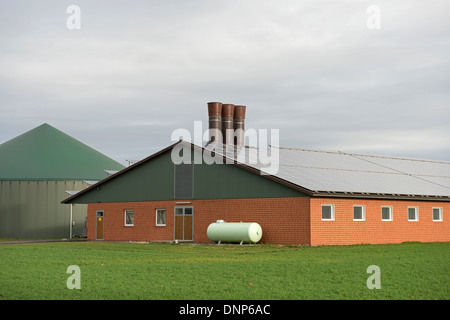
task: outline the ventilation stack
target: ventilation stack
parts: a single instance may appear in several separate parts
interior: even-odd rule
[[[245,116],[246,106],[240,105],[236,105],[234,109],[234,119],[233,123],[234,133],[234,144],[238,147],[243,147],[244,145],[244,141],[245,135],[244,137],[245,127]]]
[[[234,129],[233,125],[234,113],[235,104],[223,104],[222,107],[222,126],[223,144],[228,145],[233,145],[234,143]]]
[[[209,128],[209,142],[217,142],[222,143],[222,107],[222,103],[218,102],[209,102],[208,105]]]
[[[209,142],[222,143],[226,145],[233,145],[237,147],[241,147],[244,146],[245,120],[246,106],[230,104],[223,104],[219,102],[208,102],[209,132]]]

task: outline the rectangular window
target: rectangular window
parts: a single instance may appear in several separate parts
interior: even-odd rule
[[[322,205],[321,207],[322,213],[322,220],[334,220],[334,205]]]
[[[365,219],[365,206],[361,205],[354,205],[353,208],[353,220],[356,221],[364,221]]]
[[[393,206],[382,206],[382,221],[391,221],[393,220],[392,207]]]
[[[157,209],[156,212],[156,226],[166,226],[166,209]]]
[[[193,175],[194,165],[192,164],[180,163],[182,164],[174,164],[174,173],[175,177],[174,186],[175,190],[174,191],[174,198],[182,198],[184,199],[189,198],[193,198],[193,191],[194,187],[193,182]]]
[[[125,209],[125,226],[134,226],[134,210],[127,209],[126,211]]]
[[[442,208],[434,208],[432,209],[433,215],[433,221],[443,221],[443,219]]]
[[[418,207],[408,207],[408,221],[418,221]]]

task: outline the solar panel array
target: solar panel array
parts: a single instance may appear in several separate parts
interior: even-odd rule
[[[352,153],[280,147],[280,148],[271,147],[267,149],[248,148],[237,149],[215,144],[203,145],[203,147],[218,154],[260,170],[264,170],[270,167],[278,169],[272,175],[302,187],[317,192],[362,193],[398,195],[431,196],[450,197],[450,162],[393,157],[365,155]],[[268,155],[265,164],[261,162],[264,155]],[[235,156],[239,151],[246,156],[242,157]]]

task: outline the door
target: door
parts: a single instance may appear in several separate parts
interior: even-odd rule
[[[103,240],[104,238],[104,211],[100,210],[96,212],[96,240]]]
[[[193,207],[175,207],[174,214],[175,214],[174,239],[176,240],[189,241],[193,241]]]

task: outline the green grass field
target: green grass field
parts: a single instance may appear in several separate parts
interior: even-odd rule
[[[78,241],[29,244],[0,245],[0,300],[30,299],[37,300],[95,299],[204,300],[252,300],[367,299],[427,299],[449,300],[450,296],[450,243],[407,243],[395,245],[373,245],[298,247],[270,245],[228,245],[150,244],[93,242]],[[70,265],[79,265],[81,289],[67,289],[66,282],[70,275],[66,271]],[[377,265],[380,269],[381,289],[368,289],[366,282],[370,275],[366,269],[371,265]]]

